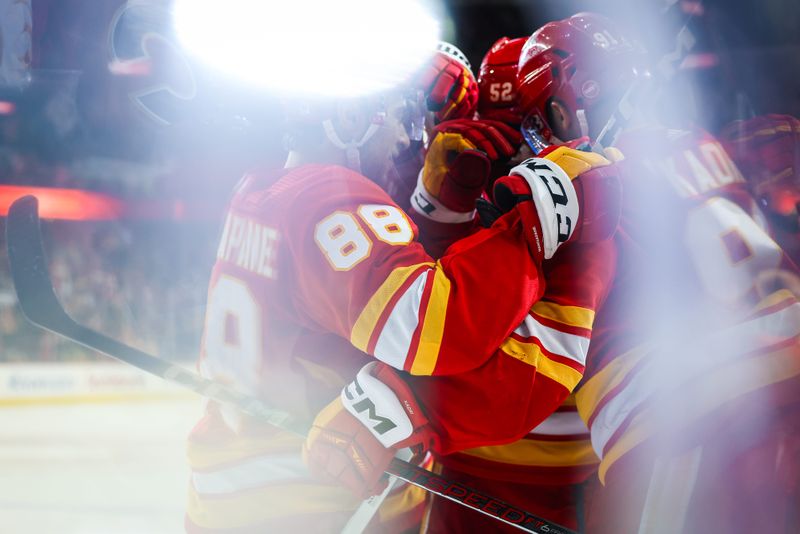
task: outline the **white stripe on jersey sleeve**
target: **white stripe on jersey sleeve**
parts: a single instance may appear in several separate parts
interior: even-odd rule
[[[559,331],[553,328],[545,326],[529,314],[518,328],[514,332],[524,338],[529,338],[534,337],[538,339],[546,350],[553,354],[559,355],[577,362],[581,365],[585,365],[586,358],[590,342],[588,338]]]
[[[559,435],[573,435],[588,434],[589,430],[577,412],[557,412],[552,414],[530,432],[530,434],[536,434],[556,436]]]
[[[376,344],[374,352],[375,357],[387,364],[399,370],[403,370],[414,333],[419,325],[419,314],[421,301],[428,275],[432,270],[426,270],[417,276],[416,280],[410,285],[396,303],[381,331]]]

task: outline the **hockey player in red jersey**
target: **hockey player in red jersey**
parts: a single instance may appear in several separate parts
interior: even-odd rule
[[[796,296],[787,291],[798,272],[759,225],[764,221],[746,190],[741,175],[714,139],[702,132],[674,132],[655,128],[631,132],[625,145],[625,214],[616,242],[621,255],[620,270],[607,303],[599,311],[589,349],[587,382],[578,386],[578,395],[532,432],[528,439],[502,447],[485,447],[441,459],[445,473],[567,525],[591,532],[729,532],[757,500],[759,520],[749,520],[753,528],[773,513],[780,532],[792,532],[791,503],[797,496],[797,412],[779,413],[794,401],[784,393],[797,388],[799,316]],[[547,25],[535,34],[520,63],[521,108],[525,114],[524,132],[533,149],[586,134],[597,135],[618,98],[638,73],[638,54],[610,24],[601,17],[584,14]],[[429,532],[472,527],[486,532],[503,530],[473,513],[438,501],[429,513]],[[665,436],[690,434],[689,443],[704,443],[708,452],[688,454]],[[737,449],[728,447],[732,433],[713,434],[737,415],[743,422]],[[703,389],[702,377],[718,369],[724,384]],[[665,407],[651,401],[656,395],[667,398],[667,407],[686,406],[673,410],[681,416],[662,417]],[[648,448],[660,420],[663,450]],[[600,473],[607,487],[599,491],[593,478],[600,456],[603,460]],[[755,422],[771,433],[766,439],[753,438]],[[673,387],[659,373],[680,375]],[[776,466],[785,469],[785,477],[768,474]],[[669,345],[653,327],[665,328]],[[580,516],[582,507],[588,507],[588,524]],[[737,332],[726,344],[719,338]],[[671,363],[681,371],[665,373]],[[741,487],[742,491],[725,491],[728,486]]]
[[[583,483],[595,472],[598,460],[592,450],[587,428],[578,415],[574,399],[571,395],[548,419],[528,431],[523,439],[506,445],[480,447],[438,459],[437,467],[443,474],[503,496],[507,500],[571,528],[579,528],[578,511],[582,503]],[[523,118],[519,100],[517,74],[520,53],[527,39],[500,38],[484,57],[478,79],[481,90],[478,108],[481,118],[499,119],[518,128]],[[532,315],[542,320],[538,313],[547,301],[560,304],[560,323],[547,323],[567,337],[576,335],[585,336],[585,350],[590,346],[589,339],[593,339],[594,316],[604,299],[608,286],[589,287],[574,283],[574,278],[567,273],[554,269],[547,273],[548,291],[541,302],[534,307]],[[441,499],[435,499],[427,514],[427,532],[443,532],[465,530],[471,527],[489,532],[514,530],[495,525],[478,514],[460,509]],[[613,276],[614,268],[615,246],[607,243],[603,250],[585,251],[588,258],[606,266],[608,277]],[[535,145],[539,150],[560,139],[549,136]],[[554,32],[552,27],[545,27],[542,32],[552,40]],[[609,36],[618,34],[612,27],[604,28]],[[531,148],[526,145],[518,152],[532,154]],[[607,196],[600,201],[613,204],[613,197]],[[533,108],[528,106],[526,117],[532,114]]]
[[[785,281],[797,276],[797,270],[766,231],[762,217],[741,175],[717,141],[701,130],[676,131],[650,126],[627,132],[619,144],[627,158],[620,163],[625,197],[622,222],[616,240],[620,256],[619,269],[607,303],[599,310],[587,361],[587,375],[574,394],[578,411],[589,428],[592,446],[600,459],[599,476],[604,486],[587,501],[586,531],[590,533],[649,532],[729,532],[761,528],[767,524],[777,532],[795,532],[798,470],[797,384],[800,373],[800,304]],[[580,14],[540,28],[524,47],[519,67],[518,93],[526,139],[535,150],[543,143],[597,135],[638,72],[636,52],[602,16]]]
[[[581,376],[583,362],[526,348],[523,340],[535,334],[510,334],[516,328],[536,332],[536,326],[527,324],[528,311],[544,290],[542,266],[570,237],[581,238],[582,221],[592,221],[591,209],[579,213],[579,203],[591,200],[593,183],[604,184],[607,161],[563,150],[533,163],[505,180],[516,195],[497,222],[454,245],[435,262],[416,241],[416,228],[376,183],[390,167],[393,155],[409,145],[402,123],[403,100],[393,95],[305,107],[293,136],[294,147],[284,169],[247,175],[238,186],[228,212],[211,279],[200,369],[206,376],[232,384],[308,418],[333,397],[337,399],[318,414],[304,450],[311,472],[363,495],[380,490],[383,469],[398,448],[412,445],[444,453],[468,446],[514,439],[525,424],[542,419],[563,399]],[[298,440],[212,403],[191,437],[189,455],[192,471],[187,528],[195,532],[308,530],[337,532],[357,504],[355,497],[335,486],[314,481],[300,460]],[[465,387],[486,387],[482,374],[506,381],[506,393],[486,400],[470,394]],[[477,403],[487,412],[456,417],[439,395],[449,387],[465,407]],[[461,155],[458,165],[469,172],[488,172],[486,157],[474,151]],[[356,406],[366,398],[395,431],[388,431]],[[413,393],[405,383],[406,373],[420,377]],[[357,379],[339,395],[340,386],[356,375]],[[526,410],[511,409],[524,397]],[[491,411],[504,407],[505,418]]]
[[[621,254],[626,257],[606,308],[600,312],[597,336],[585,381],[575,394],[580,415],[588,423],[595,452],[600,456],[599,477],[605,486],[589,504],[587,532],[659,532],[667,523],[673,532],[725,532],[754,529],[768,521],[775,532],[795,532],[799,449],[797,388],[800,373],[800,304],[794,290],[799,271],[769,234],[767,225],[737,168],[714,138],[701,131],[678,132],[651,127],[630,133],[620,146],[633,156],[621,164],[627,193],[637,200],[625,206],[621,236]],[[656,213],[663,220],[660,225],[641,224]],[[661,148],[657,157],[651,156],[654,145]],[[647,246],[655,238],[661,247]]]

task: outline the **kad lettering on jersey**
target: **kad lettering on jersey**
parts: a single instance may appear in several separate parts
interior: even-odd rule
[[[706,141],[700,144],[696,148],[683,150],[680,154],[662,161],[662,169],[681,196],[690,197],[698,196],[734,183],[745,182],[740,172],[719,143]]]
[[[247,218],[232,214],[228,214],[217,254],[217,260],[230,262],[246,270],[270,279],[277,279],[276,258],[276,253],[278,238],[277,230]]]

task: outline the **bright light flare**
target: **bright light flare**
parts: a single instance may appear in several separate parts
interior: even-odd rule
[[[434,54],[440,31],[438,22],[422,0],[338,0],[298,0],[276,1],[250,0],[175,0],[174,21],[179,40],[188,51],[219,71],[250,84],[292,94],[332,96],[358,96],[389,89],[403,82]]]

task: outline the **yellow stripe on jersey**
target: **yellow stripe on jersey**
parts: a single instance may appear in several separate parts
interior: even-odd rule
[[[655,422],[646,418],[644,411],[635,416],[623,436],[611,448],[604,456],[601,460],[598,471],[598,475],[601,483],[605,485],[605,478],[611,466],[625,454],[649,437],[652,436],[656,427]]]
[[[501,346],[501,350],[513,357],[527,364],[537,368],[537,372],[542,374],[561,384],[571,392],[582,378],[582,373],[572,367],[550,359],[541,350],[539,346],[533,343],[524,343],[512,338],[507,338]]]
[[[576,403],[581,418],[585,421],[589,421],[595,410],[606,394],[612,390],[625,379],[633,367],[639,363],[649,350],[643,346],[639,346],[616,358],[595,375],[588,379],[575,394]]]
[[[768,295],[761,300],[754,309],[754,313],[757,313],[761,311],[784,301],[793,300],[797,300],[798,296],[794,294],[788,289],[780,289]]]
[[[594,321],[595,312],[590,309],[576,306],[560,305],[552,302],[538,301],[533,307],[531,311],[540,316],[565,325],[577,327],[585,329],[591,329]]]
[[[433,267],[431,262],[422,263],[394,269],[384,282],[370,298],[357,319],[351,331],[350,340],[353,345],[360,350],[365,352],[376,325],[384,310],[391,299],[413,272],[422,266]]]
[[[304,439],[284,431],[260,438],[235,437],[219,442],[204,443],[199,441],[190,440],[187,449],[187,455],[190,466],[193,470],[203,471],[216,468],[222,465],[228,465],[245,459],[268,454],[296,451],[299,455]]]
[[[451,288],[451,283],[442,269],[441,264],[437,261],[432,287],[425,314],[422,322],[418,346],[409,372],[414,375],[432,375],[435,368],[441,346],[444,329],[446,314]]]
[[[211,498],[203,498],[190,487],[187,508],[187,515],[191,521],[202,528],[211,529],[231,529],[251,527],[267,521],[286,517],[354,510],[358,505],[358,500],[347,491],[335,486],[309,483],[303,484],[282,484],[244,492],[229,496],[215,496]]]
[[[726,403],[759,389],[800,375],[800,361],[797,357],[800,346],[800,341],[790,346],[762,356],[748,358],[721,368],[715,372],[713,382],[714,387],[710,388],[708,380],[700,380],[681,386],[680,394],[682,398],[692,399],[692,411],[687,413],[687,419],[698,419],[708,414]],[[635,417],[624,434],[609,450],[603,457],[599,470],[600,481],[605,483],[605,477],[610,467],[622,456],[654,434],[656,430],[655,419],[644,410]]]
[[[528,439],[524,439],[505,445],[475,448],[463,451],[464,454],[491,461],[524,466],[560,467],[597,464],[599,460],[593,450],[589,440],[544,441]]]
[[[408,484],[401,492],[388,497],[380,507],[378,511],[379,518],[381,523],[386,523],[404,514],[409,512],[424,502],[427,494],[426,490],[414,485]]]

